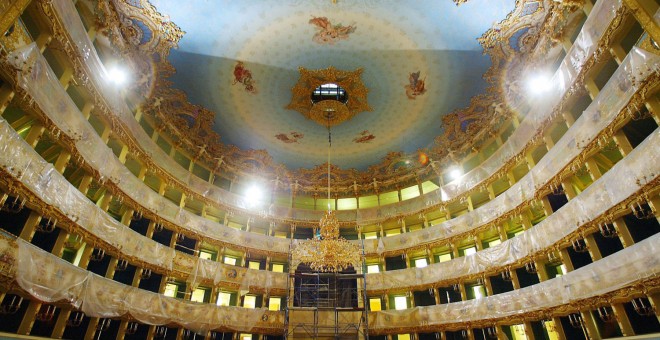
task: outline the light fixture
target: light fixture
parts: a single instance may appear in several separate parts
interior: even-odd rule
[[[552,80],[551,76],[545,73],[537,73],[537,74],[530,76],[527,81],[528,92],[534,95],[539,95],[548,92],[552,87]]]
[[[319,233],[312,238],[300,243],[292,249],[293,263],[305,263],[315,272],[339,272],[351,267],[355,268],[361,262],[362,258],[358,245],[350,242],[340,236],[339,227],[339,223],[333,210],[329,206],[327,211],[321,219],[319,223]],[[327,175],[328,182],[327,193],[328,201],[330,201],[330,182],[331,178],[330,167],[330,161],[331,139],[330,126],[328,123],[328,156]]]
[[[460,178],[462,175],[462,171],[458,168],[453,168],[449,173],[450,178],[453,180]]]
[[[123,69],[117,66],[112,66],[107,69],[107,73],[109,81],[114,84],[117,85],[121,85],[125,84],[128,80],[128,76],[127,72]]]
[[[263,191],[255,184],[253,184],[247,188],[244,195],[245,196],[247,205],[251,207],[255,206],[263,200]]]

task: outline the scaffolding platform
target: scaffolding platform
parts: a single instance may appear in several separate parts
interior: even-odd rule
[[[352,268],[343,272],[333,273],[313,272],[303,264],[290,269],[288,285],[287,307],[285,311],[285,339],[368,339],[368,311],[365,305],[366,299],[366,270],[364,262],[359,273]]]

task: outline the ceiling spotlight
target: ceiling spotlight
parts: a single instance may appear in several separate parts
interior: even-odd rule
[[[453,168],[449,173],[449,177],[453,180],[460,178],[462,175],[462,171],[458,168]]]
[[[246,203],[250,206],[254,206],[262,201],[263,197],[263,192],[260,188],[255,185],[253,185],[249,187],[248,188],[245,192]]]
[[[535,95],[539,95],[548,92],[552,87],[552,78],[548,74],[544,73],[539,73],[528,78],[527,82],[528,90],[531,94]]]
[[[122,85],[126,83],[128,79],[128,75],[126,71],[123,69],[116,66],[113,66],[108,69],[107,68],[107,73],[109,81],[116,85]]]

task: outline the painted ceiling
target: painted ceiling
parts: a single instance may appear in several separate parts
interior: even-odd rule
[[[443,131],[441,116],[468,106],[471,97],[484,92],[488,85],[481,77],[492,64],[476,39],[515,9],[515,0],[472,0],[457,7],[452,0],[425,0],[405,1],[383,0],[291,0],[269,1],[150,0],[156,9],[186,32],[177,49],[170,52],[169,59],[177,71],[171,78],[175,87],[184,91],[191,103],[200,105],[216,113],[213,129],[219,134],[223,143],[235,145],[242,149],[264,149],[278,162],[290,169],[311,168],[326,161],[328,134],[327,128],[286,107],[291,101],[293,88],[300,78],[299,68],[320,69],[331,67],[346,71],[362,70],[361,79],[368,90],[367,101],[372,110],[358,113],[350,119],[332,127],[332,163],[343,168],[364,169],[379,162],[391,151],[413,152],[430,146]]]

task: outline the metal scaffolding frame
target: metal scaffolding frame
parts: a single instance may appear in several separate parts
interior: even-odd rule
[[[363,259],[361,266],[361,274],[354,270],[336,273],[328,273],[312,272],[306,268],[289,268],[288,290],[285,314],[285,339],[302,337],[315,339],[322,338],[347,339],[368,339],[368,314],[366,288],[366,264]],[[291,255],[289,255],[289,263],[291,263]],[[364,246],[361,251],[364,255]]]

